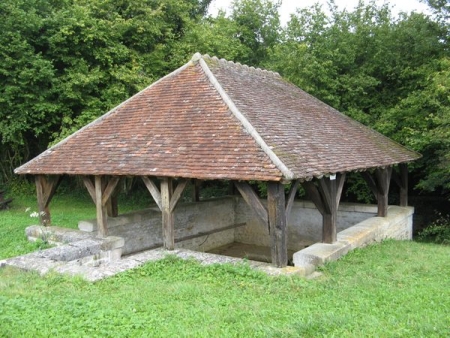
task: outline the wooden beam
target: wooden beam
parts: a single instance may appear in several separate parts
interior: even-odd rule
[[[336,178],[337,189],[336,194],[336,198],[337,210],[339,207],[340,201],[342,194],[343,188],[345,181],[346,177],[346,173],[338,173]]]
[[[117,186],[114,190],[112,194],[111,193],[110,201],[107,212],[109,217],[116,217],[119,215],[118,202],[118,197],[120,190],[120,183],[122,180],[122,178],[120,178],[117,184]],[[109,208],[110,206],[110,210]]]
[[[107,184],[102,193],[102,205],[105,206],[108,200],[109,200],[113,193],[120,179],[118,176],[113,176],[107,183]]]
[[[392,167],[388,167],[386,168],[377,168],[375,172],[377,183],[377,191],[378,213],[378,217],[386,217],[388,210],[388,199],[389,189],[392,171]]]
[[[181,180],[177,185],[170,200],[170,212],[173,212],[182,194],[186,187],[187,186],[188,180]]]
[[[161,194],[158,188],[152,180],[146,176],[141,176],[142,179],[148,190],[152,196],[155,202],[161,211],[162,211],[162,203],[161,198],[162,200]]]
[[[193,189],[192,198],[193,202],[199,202],[200,200],[200,190],[202,182],[202,181],[197,179],[193,179],[192,182]]]
[[[336,228],[337,214],[337,183],[336,177],[322,177],[319,181],[321,191],[324,201],[326,211],[323,216],[322,239],[323,243],[333,243],[337,241],[337,232]]]
[[[107,237],[107,212],[106,208],[102,202],[103,198],[103,193],[102,176],[96,175],[95,178],[95,196],[96,212],[97,220],[98,236],[102,238]]]
[[[335,243],[337,239],[336,221],[337,223],[337,213],[342,193],[346,175],[338,173],[336,175],[332,175],[329,177],[323,177],[318,180],[318,187],[311,181],[302,183],[309,197],[313,202],[323,217],[322,236],[322,241],[325,243]]]
[[[307,195],[312,201],[318,210],[322,215],[325,213],[325,207],[320,193],[316,185],[311,181],[306,181],[302,183],[302,185],[305,190]]]
[[[286,224],[288,224],[289,219],[292,208],[298,188],[300,184],[300,180],[296,180],[291,186],[286,203]]]
[[[85,186],[93,202],[96,203],[95,185],[94,184],[91,178],[87,176],[83,176],[82,179]]]
[[[406,163],[400,163],[399,166],[400,175],[401,183],[402,183],[400,187],[400,206],[404,207],[408,206],[408,167]]]
[[[262,204],[260,200],[249,184],[247,182],[239,181],[234,182],[236,187],[246,202],[252,209],[258,218],[263,224],[268,226],[268,213],[266,207]],[[270,227],[269,230],[270,232]]]
[[[392,177],[395,182],[396,182],[400,189],[400,206],[404,207],[408,206],[408,168],[406,163],[400,163],[398,167],[398,174],[394,169],[392,172]]]
[[[271,241],[271,248],[272,264],[278,267],[286,267],[288,262],[287,253],[287,243],[286,218],[284,184],[277,182],[268,182],[267,186],[268,216]]]
[[[165,249],[170,250],[174,250],[174,217],[173,212],[170,211],[170,203],[172,190],[171,187],[171,178],[165,178],[167,177],[161,179],[161,200],[162,222],[163,245]]]
[[[40,223],[45,226],[51,225],[51,217],[49,207],[49,205],[59,184],[61,180],[61,176],[50,176],[47,178],[43,175],[36,175],[35,180],[39,213]]]

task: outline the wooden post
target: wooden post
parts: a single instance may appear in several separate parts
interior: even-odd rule
[[[319,188],[312,182],[303,182],[302,185],[308,195],[315,205],[318,210],[323,216],[322,239],[322,243],[333,243],[337,241],[337,233],[336,229],[337,215],[338,208],[345,180],[345,173],[342,174],[338,173],[336,175],[332,175],[329,177],[324,177],[319,180]]]
[[[161,183],[161,197],[162,225],[163,245],[165,249],[170,250],[174,250],[174,221],[173,214],[170,210],[171,188],[170,189],[171,183],[171,178],[162,178]]]
[[[199,202],[200,200],[200,196],[201,180],[195,179],[192,182],[193,190],[193,194],[192,196],[193,202]]]
[[[376,168],[375,174],[377,181],[377,191],[378,213],[378,217],[386,217],[388,213],[388,198],[390,182],[392,170],[392,167],[388,167],[386,168]]]
[[[399,164],[400,178],[400,183],[401,181],[400,190],[400,206],[404,207],[408,206],[408,168],[406,163],[401,163]]]
[[[278,267],[286,267],[288,262],[287,251],[287,242],[286,223],[285,200],[284,185],[278,182],[268,182],[267,189],[267,199],[268,203],[267,208],[271,242],[271,250],[272,264]]]
[[[95,178],[95,194],[96,214],[97,222],[98,236],[102,238],[107,237],[107,210],[106,206],[104,206],[102,202],[103,198],[103,191],[104,187],[102,183],[102,176],[97,175]]]
[[[49,226],[51,223],[51,216],[49,208],[49,205],[60,182],[61,178],[60,176],[51,176],[47,178],[43,175],[36,175],[35,180],[37,195],[37,200],[38,204],[39,214],[40,223],[45,226]]]
[[[322,195],[326,201],[324,204],[326,210],[323,216],[322,239],[324,243],[333,243],[337,241],[337,232],[336,228],[337,212],[337,207],[336,194],[337,190],[335,177],[332,179],[328,177],[323,177],[325,178],[320,179],[319,183],[322,191]]]

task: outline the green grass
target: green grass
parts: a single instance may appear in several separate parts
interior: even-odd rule
[[[32,196],[20,196],[14,198],[11,208],[6,210],[0,210],[0,259],[11,257],[27,253],[33,251],[42,247],[42,243],[31,243],[27,241],[24,232],[26,227],[39,223],[38,218],[30,217],[32,213],[38,211],[36,197]],[[96,218],[96,210],[94,204],[86,192],[77,191],[76,198],[67,194],[56,194],[50,204],[50,210],[52,221],[52,225],[76,229],[78,225],[79,220]],[[145,208],[151,203],[150,197],[130,199],[125,196],[120,196],[119,209],[121,213],[133,210]]]
[[[387,241],[351,253],[340,260],[322,267],[323,276],[314,280],[291,277],[269,277],[244,266],[216,265],[204,268],[194,261],[182,261],[171,256],[160,262],[148,263],[142,267],[96,283],[89,283],[77,278],[70,278],[52,274],[44,277],[11,269],[0,269],[0,336],[13,337],[253,337],[450,337],[450,247],[423,243]],[[21,212],[11,210],[11,229],[24,227],[29,217],[22,219]],[[96,210],[88,204],[79,210],[75,203],[68,203],[83,217]],[[62,199],[54,204],[54,219],[57,220],[58,203],[65,210],[70,207]],[[65,218],[68,222],[76,217],[67,212]],[[1,236],[0,241],[2,247],[6,244]]]

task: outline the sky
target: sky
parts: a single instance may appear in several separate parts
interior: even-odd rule
[[[282,5],[280,9],[280,19],[282,24],[286,24],[289,19],[291,13],[294,13],[296,8],[310,7],[317,2],[322,4],[324,8],[327,8],[327,0],[282,0]],[[377,4],[381,5],[388,2],[393,8],[393,14],[395,15],[401,12],[409,12],[414,11],[427,12],[427,6],[417,0],[396,0],[392,1],[376,0]],[[220,8],[227,10],[233,0],[213,0],[210,6],[210,13],[215,16]],[[352,10],[357,4],[359,0],[335,0],[336,5],[341,9],[347,8],[345,9]]]

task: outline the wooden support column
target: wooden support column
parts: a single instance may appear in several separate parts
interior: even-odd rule
[[[40,224],[48,227],[51,223],[51,216],[49,208],[49,205],[59,184],[61,180],[61,176],[51,176],[47,177],[43,175],[36,175],[35,180],[37,194],[37,198],[39,213]]]
[[[115,176],[108,180],[106,179],[108,178],[98,175],[94,177],[94,181],[88,177],[83,177],[83,182],[88,191],[96,206],[96,214],[97,222],[98,236],[103,238],[107,236],[107,225],[108,209],[108,205],[111,206],[111,200],[120,178]]]
[[[398,167],[399,167],[398,174],[394,169],[392,172],[392,177],[399,187],[400,189],[400,206],[404,207],[408,206],[408,171],[407,164],[405,163],[400,163]]]
[[[174,214],[173,212],[188,182],[187,180],[180,181],[174,191],[173,188],[172,178],[165,177],[161,179],[161,190],[160,194],[161,198],[161,204],[160,208],[162,212],[162,223],[163,245],[165,249],[169,250],[173,250],[175,241],[174,238]],[[157,195],[155,191],[155,195]]]
[[[271,250],[272,264],[278,267],[286,267],[288,262],[287,251],[287,243],[285,197],[284,188],[283,183],[275,182],[268,182],[267,187],[267,200],[268,202],[267,207],[268,219],[271,241]]]
[[[377,181],[377,191],[378,213],[378,217],[386,217],[388,212],[388,197],[391,177],[392,171],[392,167],[385,168],[377,168],[375,172],[375,176]]]
[[[197,179],[193,179],[192,181],[193,191],[192,198],[193,202],[199,202],[200,200],[200,190],[202,181]]]
[[[322,239],[323,243],[333,243],[337,241],[337,230],[336,232],[337,214],[338,208],[345,180],[345,174],[338,174],[327,177],[322,177],[318,182],[318,187],[311,181],[302,183],[303,186],[307,194],[313,202],[318,210],[323,215]]]
[[[97,175],[94,179],[95,189],[95,194],[96,214],[97,224],[98,236],[103,238],[107,236],[107,212],[106,208],[102,203],[103,195],[103,191],[102,176]]]
[[[170,184],[171,178],[163,178],[161,181],[161,199],[162,223],[163,245],[165,249],[170,250],[174,250],[174,224],[173,213],[170,212],[170,205],[171,193]]]

